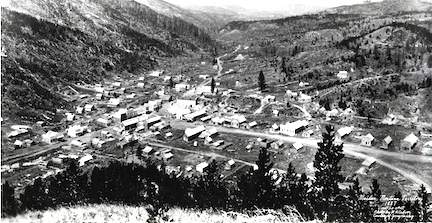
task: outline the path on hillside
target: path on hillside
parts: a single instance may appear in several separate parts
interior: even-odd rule
[[[384,157],[392,159],[395,161],[418,162],[428,164],[432,164],[432,156],[426,156],[411,154],[406,154],[387,151],[370,148],[348,143],[344,143],[344,153],[360,159],[366,159],[370,157],[374,157],[377,163],[397,172],[418,185],[424,184],[427,188],[432,189],[431,185],[422,180],[418,174],[409,170],[403,169],[393,164],[384,161],[379,157]],[[280,140],[292,143],[299,142],[308,147],[318,148],[317,144],[320,140],[308,138],[299,138],[281,135],[269,134],[240,129],[235,129],[218,126],[214,126],[221,133],[246,135],[256,137],[267,138],[276,140]],[[171,121],[171,126],[175,128],[182,129],[197,126],[193,123],[189,123],[179,120]]]
[[[312,116],[310,114],[303,105],[303,107],[302,107],[298,105],[294,104],[291,104],[291,106],[292,106],[299,109],[300,110],[304,113],[304,117],[307,119],[311,119]]]

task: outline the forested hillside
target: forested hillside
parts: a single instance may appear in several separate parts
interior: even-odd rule
[[[10,9],[2,8],[2,117],[6,119],[13,118],[36,120],[44,120],[51,119],[56,116],[56,109],[69,105],[57,91],[60,86],[72,83],[90,83],[112,75],[133,74],[138,74],[157,67],[159,58],[193,54],[201,49],[210,48],[213,42],[207,34],[199,28],[178,18],[170,18],[157,13],[147,7],[132,1],[106,1],[88,1],[79,3],[71,1],[62,2],[54,1],[12,1]]]

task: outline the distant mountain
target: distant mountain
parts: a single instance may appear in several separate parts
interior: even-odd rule
[[[342,6],[329,9],[325,10],[325,12],[330,13],[353,14],[351,13],[362,14],[385,14],[398,12],[421,11],[425,11],[432,12],[432,3],[427,2],[419,0],[385,0],[383,1],[364,4],[360,4],[348,6]]]
[[[195,54],[203,49],[210,48],[213,42],[209,35],[202,29],[177,17],[168,17],[156,12],[148,7],[133,1],[119,0],[84,0],[80,1],[70,0],[11,0],[9,7],[1,9],[2,55],[1,63],[2,75],[2,116],[6,121],[8,117],[23,119],[38,120],[42,119],[49,120],[56,116],[58,108],[72,105],[65,101],[65,97],[59,93],[59,89],[73,83],[91,83],[112,75],[139,74],[157,67],[159,59],[181,55]]]
[[[262,20],[283,18],[288,16],[299,15],[309,13],[317,12],[324,9],[323,7],[300,5],[302,4],[292,4],[288,5],[282,6],[272,10],[267,10],[249,9],[236,5],[212,6],[201,6],[185,5],[181,5],[181,7],[191,10],[193,12],[203,12],[214,16],[220,20],[226,22],[222,25],[224,25],[232,21],[247,21]]]
[[[271,11],[251,9],[247,9],[236,5],[214,6],[206,6],[184,5],[180,4],[176,5],[171,4],[162,0],[134,0],[148,7],[159,13],[169,17],[178,17],[199,27],[202,28],[211,33],[215,33],[222,27],[228,23],[234,21],[249,21],[281,18],[292,15],[297,15],[309,12],[315,12],[323,9],[320,7],[313,7],[301,5],[290,5],[283,7]]]
[[[206,13],[199,11],[186,9],[169,3],[162,0],[134,0],[137,2],[148,7],[157,12],[161,14],[171,18],[176,17],[195,25],[205,30],[210,33],[217,31],[219,28],[228,22],[223,16],[215,16],[211,13]]]

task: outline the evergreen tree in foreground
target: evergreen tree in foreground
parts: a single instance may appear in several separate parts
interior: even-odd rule
[[[428,195],[425,187],[422,183],[420,190],[418,191],[418,195],[420,199],[421,203],[421,214],[422,218],[420,219],[425,222],[426,222],[430,220],[428,214],[428,206],[429,204],[428,199]]]
[[[335,135],[335,131],[333,126],[328,125],[325,127],[326,131],[322,135],[322,142],[318,143],[319,148],[315,155],[315,159],[313,165],[316,169],[315,176],[315,180],[313,184],[316,188],[318,193],[316,199],[316,205],[317,212],[320,217],[325,216],[322,214],[328,214],[330,209],[330,205],[334,204],[334,200],[335,196],[339,194],[340,190],[338,186],[338,183],[343,181],[343,178],[340,172],[341,168],[339,165],[340,160],[344,157],[343,150],[343,144],[338,145],[334,144]]]
[[[258,79],[258,84],[261,91],[263,91],[264,90],[266,86],[265,82],[265,78],[263,72],[264,71],[260,71]]]
[[[255,180],[258,187],[258,205],[262,207],[271,207],[274,203],[274,183],[271,177],[271,170],[274,164],[270,162],[270,155],[267,150],[264,146],[260,151],[258,159],[256,162],[258,169],[254,173]]]
[[[18,211],[18,204],[16,199],[15,196],[14,188],[11,187],[7,181],[5,183],[1,185],[1,212],[1,216],[3,217],[12,216],[16,216],[16,215]]]
[[[215,87],[215,81],[213,77],[211,80],[211,93],[214,93]]]

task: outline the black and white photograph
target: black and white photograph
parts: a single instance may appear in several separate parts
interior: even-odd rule
[[[1,223],[54,223],[113,222],[172,223],[395,222],[432,222],[432,0],[220,0],[216,1],[190,0],[0,0],[1,14],[1,108]]]

